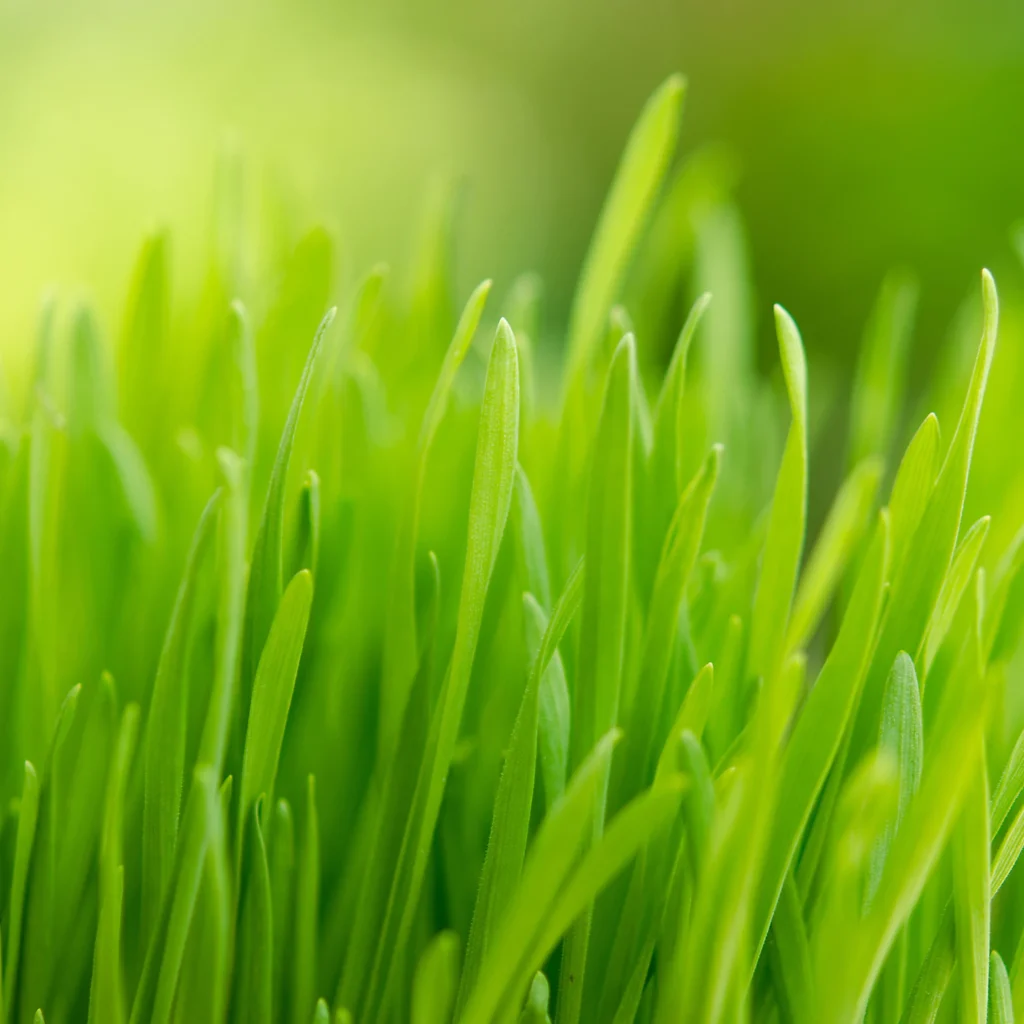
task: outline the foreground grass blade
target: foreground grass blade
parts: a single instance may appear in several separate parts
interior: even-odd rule
[[[580,660],[572,711],[572,764],[578,765],[597,739],[617,723],[624,653],[630,562],[635,381],[635,348],[632,336],[628,334],[616,348],[609,371],[595,445],[595,461],[591,473],[586,535],[587,578],[584,588],[580,633]],[[560,1024],[576,1024],[580,1011],[589,939],[591,909],[585,907],[564,946],[559,988],[557,1018]],[[595,838],[602,832],[608,779],[599,791],[594,822]]]
[[[549,622],[531,594],[524,597],[525,614],[542,632],[542,639],[533,663],[513,731],[494,802],[494,812],[462,970],[457,1011],[462,1008],[479,971],[479,966],[493,941],[503,915],[520,876],[528,839],[537,755],[541,681],[561,639],[580,603],[583,586],[582,563],[570,578]]]
[[[145,746],[145,771],[142,846],[142,942],[147,943],[158,913],[172,869],[178,832],[182,788],[185,769],[188,689],[185,673],[189,631],[199,582],[198,577],[205,554],[214,538],[223,493],[217,491],[206,505],[196,529],[161,651],[152,693]]]
[[[336,309],[332,307],[320,323],[315,335],[281,435],[259,524],[254,541],[246,600],[242,676],[242,698],[244,707],[249,697],[253,678],[283,590],[285,491],[298,423],[315,370],[325,334],[334,320]]]
[[[396,956],[407,941],[459,729],[483,611],[483,605],[509,511],[517,456],[519,406],[518,367],[514,337],[504,320],[499,325],[490,358],[481,409],[480,424],[469,517],[469,535],[454,647],[446,680],[421,767],[413,803],[367,989],[363,1013],[372,1019],[379,1011],[387,993]]]
[[[255,674],[244,749],[239,804],[239,835],[257,798],[261,795],[272,801],[282,742],[307,627],[312,599],[312,578],[309,571],[305,569],[295,575],[282,596]]]
[[[472,293],[460,318],[429,400],[418,435],[411,497],[403,515],[396,540],[389,585],[382,685],[382,705],[379,743],[385,753],[391,749],[418,664],[418,649],[415,614],[415,549],[429,455],[448,402],[455,379],[476,333],[491,287],[491,281],[485,280]]]
[[[807,495],[807,391],[806,368],[802,341],[795,323],[783,307],[775,306],[775,323],[792,418],[773,499],[761,570],[752,613],[747,675],[768,679],[777,673],[783,657],[792,601],[804,543]]]

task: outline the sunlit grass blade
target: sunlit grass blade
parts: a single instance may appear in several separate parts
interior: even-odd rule
[[[584,588],[580,630],[580,656],[572,709],[571,762],[576,767],[601,736],[616,724],[619,708],[624,653],[629,580],[633,474],[633,428],[635,393],[635,343],[629,334],[617,346],[609,370],[595,443],[595,459],[591,472],[586,525],[587,576]],[[592,908],[584,908],[563,949],[557,1013],[559,1024],[576,1024],[580,1011],[588,947]],[[602,832],[608,782],[606,778],[598,794],[594,822],[595,838]]]
[[[853,743],[854,757],[863,752],[876,729],[881,690],[890,665],[898,650],[916,650],[921,640],[955,549],[976,433],[998,331],[998,300],[992,276],[986,270],[982,275],[982,294],[985,313],[982,335],[960,418],[918,526],[910,538],[902,564],[894,536],[894,575],[890,607],[866,684]]]
[[[488,586],[509,513],[517,457],[519,414],[518,362],[512,329],[502,320],[492,348],[481,407],[479,432],[470,503],[467,550],[454,644],[446,680],[435,715],[417,783],[414,798],[368,984],[363,1013],[371,1017],[378,1012],[391,986],[393,965],[408,938],[460,726]]]
[[[536,968],[530,963],[544,959],[538,955],[537,944],[553,904],[577,861],[584,844],[592,835],[595,802],[603,786],[613,750],[620,736],[617,730],[603,737],[572,777],[563,796],[545,818],[529,850],[519,883],[490,952],[483,963],[475,985],[466,1002],[459,1024],[487,1024],[502,1005],[526,987]]]
[[[1004,962],[997,951],[993,950],[990,959],[990,983],[988,1007],[988,1020],[993,1024],[1014,1024],[1014,1010],[1010,982]]]
[[[537,759],[541,681],[551,660],[557,656],[557,647],[580,603],[584,581],[582,563],[568,582],[549,623],[536,601],[528,593],[524,599],[527,628],[537,631],[541,636],[513,730],[494,802],[493,817],[462,969],[457,1012],[461,1010],[477,977],[481,963],[494,939],[503,916],[520,877],[528,839]],[[549,804],[557,798],[549,797]]]
[[[920,648],[918,659],[922,664],[922,674],[926,678],[940,646],[952,622],[965,590],[972,578],[988,533],[990,518],[986,516],[972,525],[958,545],[934,606]]]
[[[244,824],[246,877],[240,881],[244,888],[240,897],[241,913],[234,975],[235,985],[232,1001],[232,1017],[257,1024],[270,1024],[272,1008],[272,959],[273,945],[271,887],[262,819],[264,804],[262,796],[247,815]]]

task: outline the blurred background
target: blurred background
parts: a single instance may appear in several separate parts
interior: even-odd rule
[[[508,2],[379,0],[372,4],[179,2],[165,5],[0,0],[0,346],[9,376],[22,377],[40,296],[46,285],[93,296],[107,325],[115,330],[138,243],[154,225],[171,229],[175,292],[198,287],[195,254],[205,242],[218,153],[236,148],[276,222],[297,234],[317,221],[329,226],[343,259],[358,270],[385,256],[400,268],[407,262],[432,182],[459,173],[467,184],[460,207],[456,263],[461,299],[481,276],[495,276],[499,293],[520,270],[537,270],[545,282],[545,320],[552,338],[560,337],[583,253],[628,131],[649,93],[674,69],[689,76],[681,157],[711,143],[723,144],[734,161],[737,202],[744,218],[755,285],[757,339],[762,367],[775,361],[769,304],[781,300],[801,323],[816,373],[844,378],[885,270],[901,264],[918,272],[922,290],[913,344],[925,367],[982,265],[992,265],[1004,295],[1021,277],[1009,230],[1024,208],[1024,7],[1001,0],[775,0],[577,0]]]

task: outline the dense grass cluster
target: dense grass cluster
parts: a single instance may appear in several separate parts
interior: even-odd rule
[[[965,529],[961,518],[997,332],[996,284],[982,274],[982,321],[936,399],[962,405],[943,435],[929,413],[900,455],[914,283],[891,276],[870,321],[851,396],[845,479],[807,552],[809,458],[814,434],[802,337],[787,311],[774,309],[784,389],[756,372],[740,231],[719,157],[705,153],[669,176],[683,89],[673,78],[650,100],[630,140],[581,274],[560,376],[544,369],[539,283],[525,275],[499,306],[481,283],[457,318],[451,304],[449,203],[429,216],[411,289],[393,287],[383,266],[350,284],[321,230],[253,265],[230,174],[219,191],[207,283],[197,302],[172,303],[164,236],[143,246],[116,346],[106,346],[90,308],[44,305],[28,398],[0,409],[0,793],[6,801],[0,841],[0,1020],[148,1024],[215,1022],[507,1024],[1009,1021],[1024,1010],[1024,886],[1013,871],[1024,840],[1024,743],[1007,743],[1006,720],[1024,598],[1024,533],[990,552],[988,517]],[[1012,510],[1009,476],[985,491]]]

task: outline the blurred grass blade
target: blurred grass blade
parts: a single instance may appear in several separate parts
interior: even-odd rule
[[[788,652],[803,647],[812,636],[869,522],[882,474],[883,464],[878,458],[869,457],[857,465],[843,484],[835,499],[802,574],[793,607],[786,645]]]
[[[455,998],[459,983],[459,960],[460,952],[458,935],[450,931],[443,931],[434,937],[421,956],[417,965],[413,983],[411,1024],[447,1024],[451,1019]]]
[[[3,976],[3,994],[5,1021],[14,1020],[14,1002],[17,990],[26,886],[35,842],[39,808],[39,780],[34,766],[26,761],[24,767],[24,778],[18,812],[18,824],[7,916],[6,947]]]
[[[680,114],[686,83],[679,75],[672,75],[649,99],[632,132],[604,205],[584,263],[570,317],[566,380],[567,385],[588,366],[608,312],[613,302],[642,228],[675,148]]]
[[[315,780],[313,776],[307,778],[305,829],[300,847],[295,905],[293,972],[291,988],[291,998],[294,1011],[291,1019],[297,1024],[306,1019],[316,996],[317,979],[320,891],[320,839]]]

